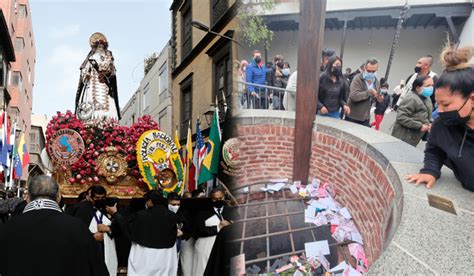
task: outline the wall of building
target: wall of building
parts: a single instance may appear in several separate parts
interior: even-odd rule
[[[119,122],[123,125],[130,126],[137,121],[138,118],[144,115],[151,115],[160,126],[161,130],[171,135],[172,127],[171,89],[170,60],[170,52],[169,45],[166,45],[160,53],[158,58],[152,67],[142,80],[135,94],[130,98],[125,106],[121,111],[122,118]],[[161,81],[166,82],[162,87]]]
[[[14,47],[15,47],[16,61],[12,63],[8,89],[12,98],[10,104],[10,114],[14,116],[18,126],[24,134],[27,146],[29,145],[29,136],[31,121],[31,116],[34,80],[35,76],[34,71],[36,60],[36,50],[31,17],[32,15],[28,0],[6,0],[0,2],[0,7],[3,11],[7,22]],[[20,72],[22,77],[21,92],[19,87],[13,84],[12,72]],[[23,172],[22,180],[28,179],[28,171],[26,166]],[[24,42],[24,47],[19,47],[17,40],[22,38]],[[22,6],[26,6],[26,13],[22,13]],[[22,14],[27,14],[23,18]]]
[[[390,72],[389,79],[390,91],[402,80],[411,74],[418,58],[424,55],[429,54],[434,57],[434,63],[432,69],[439,74],[441,71],[441,65],[439,62],[439,56],[446,41],[446,33],[448,29],[441,26],[437,28],[430,27],[424,28],[407,28],[402,30],[399,45],[395,53]],[[384,77],[393,39],[395,28],[386,28],[374,29],[348,29],[347,32],[343,60],[343,69],[348,67],[355,71],[368,57],[376,57],[379,61],[379,66],[378,77]],[[282,54],[286,61],[290,62],[292,70],[296,70],[297,63],[298,41],[298,35],[297,31],[284,31],[282,32],[275,32],[275,36],[268,53],[268,58],[273,60],[273,56],[277,54]],[[340,52],[342,36],[342,29],[340,30],[326,30],[324,37],[324,47],[332,48],[336,50],[338,56]],[[240,56],[245,59],[250,59],[251,51],[256,47],[244,47]]]
[[[212,103],[216,100],[212,98],[213,90],[213,59],[205,52],[210,48],[221,38],[216,36],[207,45],[195,59],[185,68],[178,74],[173,76],[172,87],[172,96],[173,114],[172,118],[173,134],[176,127],[181,128],[181,88],[180,83],[192,73],[192,131],[195,134],[195,127],[197,119],[201,117],[201,129],[209,128],[203,114],[207,111]],[[192,10],[193,20],[197,20],[209,26],[210,24],[210,9],[209,0],[203,1],[193,1],[192,6]],[[182,61],[181,54],[181,15],[179,11],[176,16],[176,60],[177,62],[176,67],[178,67]],[[192,35],[193,47],[197,45],[207,33],[193,27]],[[237,30],[237,20],[231,20],[229,24],[222,29],[219,33],[223,34],[229,30]],[[237,52],[234,43],[232,43],[232,52],[233,56]],[[229,8],[237,1],[229,0]]]

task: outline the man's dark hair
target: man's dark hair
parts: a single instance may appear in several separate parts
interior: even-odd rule
[[[376,58],[370,57],[372,58],[368,58],[365,63],[365,65],[369,64],[374,65],[378,64],[378,60]]]
[[[322,56],[325,57],[330,57],[334,55],[335,55],[335,50],[333,49],[328,48],[324,48],[322,51]]]
[[[433,56],[428,54],[429,55],[425,55],[424,58],[428,59],[429,65],[431,67],[433,63]]]
[[[48,176],[44,175],[40,175],[33,178],[28,185],[28,188],[30,200],[34,200],[38,198],[44,198],[56,201],[59,191],[59,186],[54,179]]]
[[[84,191],[82,192],[78,195],[78,202],[80,202],[84,200],[84,198],[85,200],[88,193],[87,191]]]
[[[106,191],[104,187],[100,185],[94,185],[89,188],[91,197],[94,197],[96,195],[106,195],[107,192]]]
[[[158,190],[152,190],[148,192],[147,192],[144,197],[146,201],[151,200],[154,206],[155,205],[166,205],[167,203],[165,198],[164,197],[162,192]]]
[[[225,190],[219,186],[216,187],[212,189],[210,194],[211,196],[216,193],[218,192],[222,192],[225,196]]]
[[[169,193],[167,197],[168,202],[175,200],[176,200],[180,201],[181,199],[181,198],[177,193],[173,192],[171,193]]]
[[[198,197],[199,194],[203,192],[204,191],[200,188],[199,188],[195,190],[194,189],[191,193],[191,196],[194,198]]]
[[[416,93],[416,88],[423,86],[424,81],[427,79],[432,78],[428,75],[422,76],[418,75],[418,76],[413,82],[412,87],[412,91]]]

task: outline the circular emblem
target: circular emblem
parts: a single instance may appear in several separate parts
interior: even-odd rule
[[[166,133],[156,130],[149,130],[142,134],[137,143],[137,158],[138,166],[145,182],[147,183],[150,189],[161,187],[165,193],[175,192],[182,195],[183,189],[183,179],[184,173],[183,166],[178,149],[172,139]],[[159,174],[166,169],[172,169],[176,175],[177,181],[171,185],[167,184],[163,186],[160,185]]]
[[[82,138],[79,133],[71,129],[62,129],[57,131],[53,134],[52,138],[49,142],[47,147],[48,153],[54,163],[68,166],[75,163],[80,159],[84,152],[84,142]]]
[[[109,183],[115,183],[120,176],[125,176],[127,173],[127,163],[124,156],[118,152],[118,150],[114,147],[106,147],[105,152],[98,156],[97,161],[98,171],[98,175],[104,176]]]
[[[224,143],[222,151],[222,162],[221,163],[225,173],[229,175],[236,175],[238,174],[239,164],[239,150],[241,142],[238,138],[231,138]]]

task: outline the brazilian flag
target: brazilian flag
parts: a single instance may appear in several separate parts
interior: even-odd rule
[[[221,144],[221,136],[219,124],[219,119],[218,112],[217,109],[214,113],[209,137],[210,150],[202,162],[201,171],[199,175],[198,186],[214,178],[218,171],[220,154]]]

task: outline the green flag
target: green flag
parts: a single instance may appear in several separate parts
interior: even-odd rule
[[[217,175],[219,163],[221,144],[221,136],[219,124],[219,119],[217,107],[215,113],[214,111],[213,119],[210,131],[209,139],[210,147],[211,147],[209,153],[205,157],[202,163],[201,171],[199,175],[198,185],[199,185],[213,179]]]

